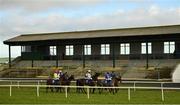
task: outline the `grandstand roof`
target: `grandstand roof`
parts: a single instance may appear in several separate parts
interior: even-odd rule
[[[134,36],[146,36],[150,35],[154,36],[159,35],[176,34],[179,34],[180,32],[180,25],[169,25],[165,26],[158,26],[144,27],[130,28],[112,29],[95,30],[81,31],[64,32],[52,33],[44,33],[30,34],[26,34],[20,35],[16,37],[9,39],[3,42],[6,44],[14,42],[18,42],[35,41],[39,41],[56,40],[74,39],[81,39],[92,38],[113,37],[117,37]]]

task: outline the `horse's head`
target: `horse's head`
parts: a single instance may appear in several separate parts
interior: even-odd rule
[[[70,81],[75,80],[74,75],[72,75],[67,79]]]
[[[100,73],[96,72],[95,73],[92,77],[93,80],[96,81],[97,81],[97,80],[100,75]]]
[[[66,81],[69,77],[67,73],[63,73],[65,74],[61,75],[59,79],[62,81]]]
[[[116,76],[115,80],[116,79],[119,83],[120,80],[121,83],[121,76]]]

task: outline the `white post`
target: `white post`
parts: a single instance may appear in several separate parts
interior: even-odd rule
[[[39,85],[37,85],[37,95],[39,98]]]
[[[67,99],[67,85],[65,88],[65,96]]]
[[[38,86],[40,83],[38,79],[38,81]]]
[[[12,86],[10,84],[10,96],[12,96]]]
[[[89,87],[87,87],[87,97],[89,100]]]
[[[164,92],[163,87],[163,83],[161,83],[161,96],[163,102],[164,100]]]
[[[128,99],[130,102],[130,88],[128,88]]]
[[[134,91],[136,91],[136,87],[135,89],[136,85],[136,82],[134,80]]]

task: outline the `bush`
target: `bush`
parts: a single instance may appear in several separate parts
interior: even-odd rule
[[[160,68],[156,68],[155,70],[149,71],[149,72],[146,78],[157,79],[170,78],[171,78],[171,74],[174,69],[174,67],[164,67]]]

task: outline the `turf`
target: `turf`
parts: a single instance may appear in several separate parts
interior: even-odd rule
[[[86,104],[84,103],[89,104],[165,104],[163,103],[170,104],[180,104],[180,100],[179,99],[180,95],[180,91],[168,90],[165,91],[165,102],[161,101],[161,91],[159,90],[136,90],[135,93],[132,89],[131,92],[131,100],[129,101],[128,99],[127,90],[119,90],[119,92],[115,94],[114,95],[106,91],[105,90],[102,94],[98,94],[97,90],[95,94],[90,94],[90,98],[88,99],[86,94],[81,93],[77,93],[76,94],[75,89],[71,89],[71,92],[69,93],[67,98],[65,97],[65,93],[61,93],[51,92],[46,93],[44,88],[40,88],[40,95],[38,98],[36,95],[36,88],[28,88],[22,87],[18,88],[14,87],[12,89],[12,96],[9,96],[9,88],[2,88],[1,86],[0,91],[0,104]]]

